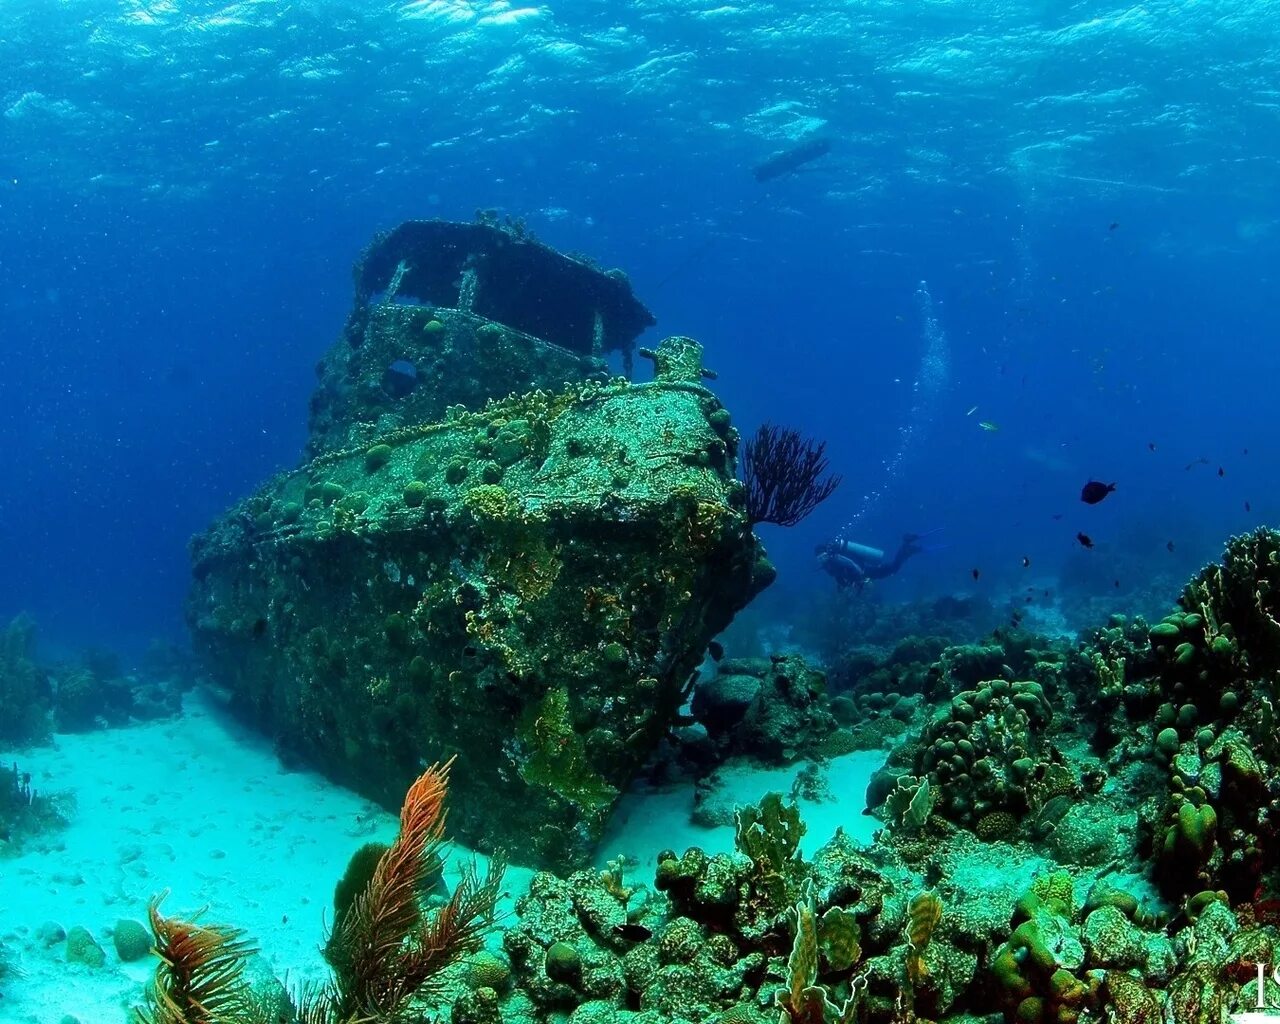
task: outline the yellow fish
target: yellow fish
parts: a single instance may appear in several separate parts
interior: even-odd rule
[[[1000,429],[998,425],[988,421],[981,421],[979,425],[981,429],[987,432],[996,432]]]

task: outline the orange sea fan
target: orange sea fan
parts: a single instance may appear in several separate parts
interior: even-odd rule
[[[458,883],[448,903],[425,917],[420,902],[424,885],[440,859],[445,819],[444,803],[452,761],[429,768],[411,785],[402,806],[399,835],[379,861],[364,892],[357,896],[339,922],[327,952],[335,969],[334,1002],[340,1019],[362,1013],[378,1019],[392,1019],[411,996],[424,988],[447,966],[478,947],[497,900],[505,862],[496,856],[484,880],[471,870]]]
[[[138,1019],[145,1024],[238,1024],[258,1020],[257,1008],[242,981],[247,959],[257,951],[241,930],[215,925],[203,925],[162,915],[158,907],[168,891],[152,899],[149,905],[149,916],[155,942],[155,951],[162,961],[147,992],[145,1008],[137,1010]]]

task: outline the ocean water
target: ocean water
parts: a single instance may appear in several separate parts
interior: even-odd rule
[[[734,811],[773,790],[800,798],[806,864],[839,827],[889,877],[917,891],[1023,887],[1056,868],[1071,873],[1080,902],[1100,875],[1121,880],[1166,923],[1172,967],[1086,961],[1089,970],[1134,970],[1176,1024],[1227,1019],[1251,974],[1235,962],[1234,1005],[1188,1017],[1174,980],[1188,965],[1184,896],[1223,889],[1243,928],[1276,887],[1269,867],[1240,877],[1231,864],[1278,855],[1274,734],[1267,540],[1260,543],[1255,629],[1209,598],[1225,618],[1173,628],[1190,653],[1147,633],[1233,537],[1280,520],[1276,279],[1280,269],[1280,20],[1267,2],[1020,4],[594,2],[227,3],[72,0],[0,5],[0,629],[0,759],[18,765],[0,820],[0,1022],[115,1021],[142,1002],[155,959],[121,960],[110,937],[168,888],[165,909],[246,928],[276,976],[318,981],[332,886],[361,842],[395,837],[395,807],[314,756],[282,757],[278,736],[226,711],[227,682],[190,648],[191,538],[304,455],[317,362],[338,342],[352,303],[352,267],[375,236],[411,219],[511,218],[549,247],[622,270],[656,320],[639,345],[677,334],[702,343],[712,389],[745,439],[770,422],[822,442],[839,488],[795,527],[755,524],[778,578],[735,617],[699,680],[763,678],[725,664],[795,654],[829,677],[816,705],[852,739],[836,751],[806,733],[783,751],[713,742],[674,708],[584,869],[626,856],[628,881],[652,889],[660,850],[734,851]],[[989,847],[950,847],[977,830],[971,810],[938,804],[949,860],[926,866],[865,811],[867,787],[885,762],[916,778],[932,717],[997,677],[1037,680],[1054,711],[1037,763],[1072,765],[1083,804],[1112,808],[1130,840],[1106,864],[1072,859],[1038,804],[1014,808],[1020,831]],[[516,907],[537,865],[514,848],[490,950],[514,960],[498,1020],[772,1019],[803,898],[796,881],[769,924],[731,927],[657,895],[633,923],[660,937],[678,916],[735,938],[739,982],[678,1012],[667,989],[586,984],[521,962],[511,932],[576,943],[589,968],[623,968]],[[922,993],[901,1020],[1101,1020],[1121,1002],[1097,977],[1087,1000],[1020,1009],[1023,996],[979,997],[1005,934],[956,939],[958,896],[944,895],[939,937],[978,965],[943,998],[919,976],[821,963],[818,978],[837,1004],[867,984]],[[1194,878],[1168,881],[1161,845],[1169,774],[1160,728],[1210,763],[1219,745],[1249,735],[1259,763],[1241,807],[1210,791],[1222,836],[1196,848]],[[836,538],[893,551],[905,533],[924,534],[924,549],[890,578],[841,592],[813,555]],[[863,903],[864,965],[923,949]],[[1088,694],[1119,657],[1147,690],[1100,711]],[[421,1019],[486,1020],[465,977]],[[68,961],[65,932],[86,927],[106,952],[102,966]],[[952,669],[944,645],[999,647],[976,675]],[[63,824],[31,823],[29,789],[55,798]],[[766,162],[819,140],[811,158],[774,175]],[[472,842],[453,848],[444,878],[460,887]],[[917,635],[939,638],[926,654],[893,660],[898,645]],[[68,710],[76,679],[98,686],[86,710]],[[827,875],[817,875],[818,910],[841,905]],[[1225,623],[1231,664],[1212,662],[1215,631]],[[1116,486],[1095,505],[1080,500],[1090,480]],[[1174,790],[1213,787],[1185,765]],[[870,996],[856,1020],[891,1019]],[[1143,615],[1138,632],[1098,639]],[[420,750],[423,768],[450,751]]]

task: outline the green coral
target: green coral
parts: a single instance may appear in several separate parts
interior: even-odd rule
[[[765,795],[758,805],[742,807],[735,816],[735,846],[761,870],[782,874],[788,866],[799,859],[799,843],[806,830],[795,803],[785,804],[780,793],[772,792]]]
[[[365,471],[371,474],[376,472],[387,465],[390,461],[394,453],[394,449],[389,444],[381,443],[372,446],[365,452],[364,463]]]
[[[502,487],[495,484],[481,484],[470,489],[463,496],[462,503],[464,508],[479,520],[498,521],[507,520],[518,514],[520,507],[519,500]]]
[[[1055,754],[1045,735],[1053,714],[1040,683],[1032,680],[1013,682],[997,678],[955,695],[948,708],[922,731],[912,774],[929,782],[937,812],[952,821],[972,829],[992,812],[1007,811],[1017,816],[1040,811],[1056,798],[1078,793],[1081,784],[1062,757]]]
[[[593,808],[604,808],[610,805],[617,791],[592,768],[581,737],[574,727],[567,687],[557,687],[549,691],[538,704],[531,706],[522,721],[517,733],[522,746],[528,751],[520,766],[521,776],[531,783],[550,787],[559,793]]]
[[[582,959],[575,947],[568,942],[560,941],[554,943],[547,948],[544,960],[544,967],[547,977],[553,981],[575,987],[581,982]]]
[[[529,421],[525,419],[514,419],[501,426],[493,440],[493,457],[498,466],[507,467],[516,462],[528,453],[533,443],[534,431]]]
[[[404,488],[402,494],[404,503],[407,507],[414,508],[420,507],[428,497],[430,492],[426,484],[419,480],[409,481]]]
[[[794,907],[794,939],[786,967],[786,985],[775,992],[774,1003],[782,1011],[781,1024],[850,1024],[855,1020],[861,993],[856,985],[846,999],[834,1001],[832,989],[818,983],[819,953],[819,928],[811,889]]]
[[[845,908],[834,906],[827,909],[820,919],[818,931],[820,949],[823,959],[829,970],[839,972],[848,971],[861,957],[861,929],[854,914]]]

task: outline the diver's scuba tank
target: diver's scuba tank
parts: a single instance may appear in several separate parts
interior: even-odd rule
[[[838,539],[830,543],[826,549],[835,554],[843,554],[852,558],[859,563],[882,563],[886,556],[883,550],[843,539]]]

